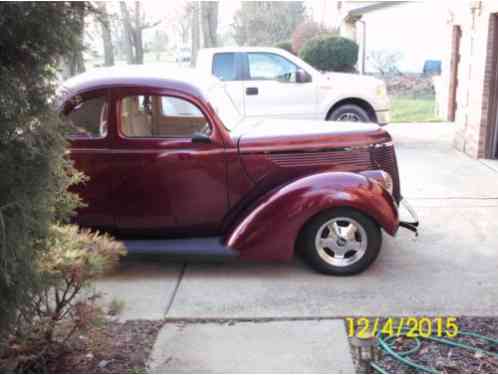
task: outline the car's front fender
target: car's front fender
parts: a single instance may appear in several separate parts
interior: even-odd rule
[[[325,172],[304,177],[269,192],[258,200],[246,214],[236,222],[226,236],[225,241],[226,246],[238,252],[242,258],[283,260],[291,257],[293,253],[298,234],[308,220],[324,210],[340,207],[351,207],[369,216],[381,226],[387,233],[394,235],[399,227],[398,211],[393,199],[390,194],[377,183],[360,174],[344,172]]]

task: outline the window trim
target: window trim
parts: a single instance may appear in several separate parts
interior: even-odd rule
[[[125,134],[122,130],[122,116],[121,116],[123,107],[122,104],[124,98],[132,96],[147,96],[145,95],[162,97],[166,96],[173,97],[187,101],[194,106],[201,112],[209,126],[209,131],[208,136],[211,137],[213,133],[213,126],[205,111],[198,105],[188,98],[183,96],[180,94],[147,92],[143,91],[138,91],[131,93],[126,93],[125,95],[121,95],[115,99],[117,104],[116,109],[117,124],[116,128],[118,137],[123,140],[139,140],[137,141],[145,140],[162,141],[170,139],[173,140],[191,140],[193,134],[190,136],[164,136],[160,137],[154,136],[142,136],[131,137]]]
[[[294,62],[279,54],[273,52],[257,51],[252,51],[250,52],[246,52],[246,56],[245,60],[246,66],[246,75],[247,81],[251,81],[272,82],[280,82],[279,80],[275,79],[257,79],[251,78],[250,71],[250,66],[249,55],[252,54],[256,54],[273,55],[278,57],[282,59],[295,66],[296,66],[297,70],[302,69],[300,70],[304,70],[307,74],[309,74],[306,70]],[[288,83],[299,83],[297,82],[285,82]]]

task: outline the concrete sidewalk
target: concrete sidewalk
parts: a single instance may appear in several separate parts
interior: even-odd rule
[[[151,372],[210,372],[232,373],[243,372],[269,372],[300,373],[304,372],[355,373],[342,320],[331,320],[319,321],[308,321],[237,322],[223,323],[199,323],[195,324],[183,323],[166,323],[158,336],[150,359],[149,368]]]
[[[101,295],[104,305],[110,306],[115,301],[124,303],[124,310],[118,315],[121,321],[141,319],[154,320],[159,320],[164,318],[173,300],[183,268],[182,264],[166,264],[155,258],[146,259],[142,258],[129,259],[121,262],[118,270],[112,275],[101,280],[97,284],[97,290]]]

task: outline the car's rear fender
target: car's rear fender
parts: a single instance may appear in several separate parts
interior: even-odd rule
[[[230,230],[225,237],[226,246],[238,252],[242,258],[252,259],[279,260],[289,259],[293,253],[298,234],[304,226],[312,217],[325,210],[341,207],[350,207],[359,211],[370,217],[390,235],[394,235],[399,227],[398,211],[393,199],[390,194],[377,183],[360,174],[345,172],[325,172],[304,177],[273,190],[260,198],[247,212],[232,225]]]

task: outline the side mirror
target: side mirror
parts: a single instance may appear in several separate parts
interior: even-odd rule
[[[207,144],[211,143],[211,140],[209,136],[203,133],[199,132],[194,132],[196,133],[193,133],[191,141],[193,142],[191,143],[198,143]]]
[[[299,83],[307,83],[312,81],[311,75],[306,72],[306,71],[302,69],[298,69],[296,72],[296,82]]]

